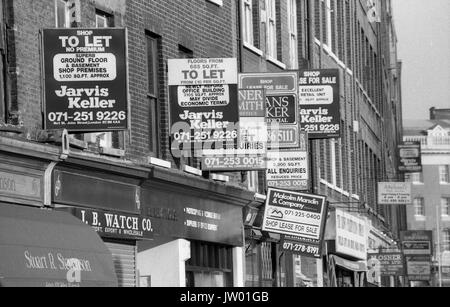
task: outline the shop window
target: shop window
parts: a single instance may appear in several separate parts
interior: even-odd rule
[[[149,133],[150,139],[149,144],[149,148],[151,155],[157,158],[161,158],[160,144],[159,121],[159,93],[160,75],[159,70],[161,59],[160,54],[160,37],[148,34],[146,35],[147,50],[147,61],[148,83],[149,116]]]
[[[233,287],[233,265],[232,248],[230,247],[202,242],[191,242],[191,258],[186,264],[187,287]]]
[[[297,14],[297,0],[288,0],[288,4],[287,8],[288,12],[289,40],[290,68],[293,69],[298,69],[298,47]]]
[[[273,287],[276,283],[276,276],[277,260],[274,256],[274,247],[272,243],[268,242],[262,242],[258,240],[248,238],[246,248],[246,287]]]
[[[439,169],[439,173],[440,183],[443,184],[450,184],[450,166],[446,165],[447,166],[440,166]]]
[[[414,202],[414,213],[416,217],[425,217],[425,206],[424,199],[422,198],[415,198],[413,204]]]

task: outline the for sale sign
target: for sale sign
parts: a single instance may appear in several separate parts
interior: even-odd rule
[[[308,132],[310,139],[340,138],[341,134],[340,90],[340,72],[336,69],[327,69],[323,70],[306,70],[300,72],[299,83],[299,91],[300,115],[302,128]]]
[[[290,251],[312,257],[321,257],[322,251],[322,245],[326,220],[327,209],[326,198],[322,196],[309,194],[292,192],[284,190],[273,189],[269,189],[267,198],[266,207],[263,223],[263,231],[271,232],[285,235],[285,244],[283,244],[283,248]]]
[[[128,101],[127,78],[126,35],[126,29],[47,29],[43,30],[43,51],[45,75],[45,129],[54,130],[66,129],[73,132],[84,132],[126,130],[128,126]]]
[[[243,89],[257,89],[264,88],[266,92],[267,119],[269,124],[269,148],[299,148],[299,135],[300,129],[298,99],[298,72],[282,72],[280,73],[251,73],[239,75],[239,86]]]
[[[194,151],[200,153],[206,150],[236,149],[239,134],[238,123],[239,119],[237,73],[237,59],[219,58],[215,59],[172,59],[168,61],[169,71],[169,76],[172,134],[172,152],[175,157],[180,157],[181,153],[188,154]]]

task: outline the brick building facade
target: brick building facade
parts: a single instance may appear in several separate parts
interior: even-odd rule
[[[107,181],[120,175],[136,186],[140,198],[134,214],[149,215],[154,219],[175,222],[176,217],[185,214],[181,208],[182,198],[194,203],[222,201],[223,205],[245,213],[249,206],[261,210],[264,197],[257,199],[266,193],[264,173],[227,173],[223,176],[198,171],[199,161],[195,159],[180,160],[173,157],[170,150],[170,134],[167,60],[179,58],[237,58],[240,73],[293,71],[310,68],[338,68],[341,75],[341,109],[342,139],[316,140],[312,142],[313,192],[328,197],[332,207],[345,208],[369,219],[371,235],[380,238],[390,235],[383,245],[389,246],[402,226],[404,213],[377,205],[376,193],[377,181],[398,181],[396,148],[401,132],[401,65],[396,56],[396,39],[390,1],[376,1],[378,23],[369,17],[371,1],[301,0],[278,1],[270,0],[196,0],[192,1],[102,0],[45,0],[41,1],[5,0],[1,2],[2,31],[0,47],[2,54],[0,125],[7,135],[31,144],[42,142],[56,146],[52,132],[43,131],[43,76],[41,56],[40,29],[66,27],[90,28],[99,27],[126,27],[128,34],[128,53],[129,97],[131,124],[129,131],[71,136],[69,161],[59,161],[63,173],[75,168],[79,175]],[[180,235],[156,230],[154,243],[129,243],[137,256],[130,256],[134,262],[131,284],[138,285],[137,269],[141,270],[141,276],[161,276],[144,258],[156,260],[175,253],[182,260],[187,249],[192,254],[207,251],[232,263],[227,265],[217,264],[223,275],[224,285],[295,285],[307,279],[314,284],[321,284],[320,269],[311,259],[294,260],[278,252],[279,236],[261,233],[258,229],[241,226],[246,235],[246,255],[238,242],[227,242],[199,236]],[[198,261],[194,256],[188,265],[186,280],[155,279],[162,284],[183,285],[199,282]],[[256,274],[244,276],[252,265],[259,267]],[[158,206],[152,195],[165,191]],[[96,204],[77,204],[94,208]],[[184,240],[192,242],[192,246],[186,247]],[[169,208],[171,203],[179,203],[178,207]],[[282,265],[277,260],[284,256]],[[143,259],[144,265],[135,264]]]

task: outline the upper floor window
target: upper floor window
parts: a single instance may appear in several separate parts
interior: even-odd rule
[[[149,134],[150,138],[149,143],[149,149],[152,155],[157,158],[160,158],[160,137],[159,122],[160,124],[159,115],[159,106],[160,100],[159,93],[160,75],[159,71],[160,63],[160,38],[153,35],[147,34],[146,38],[147,46],[147,63],[148,85],[149,113]]]
[[[56,27],[61,28],[70,28],[76,26],[76,23],[80,23],[80,4],[79,0],[55,0],[56,22]]]
[[[414,201],[414,215],[418,217],[425,217],[425,206],[424,199],[422,198],[415,198]]]
[[[242,16],[243,38],[244,42],[253,46],[254,44],[254,35],[253,14],[253,0],[243,0]]]
[[[99,10],[96,10],[96,27],[98,28],[102,28],[113,27],[114,25],[114,20],[112,15]]]
[[[85,134],[84,139],[87,142],[94,143],[98,143],[100,147],[105,148],[119,148],[120,144],[119,138],[120,140],[119,132],[107,132],[105,133],[95,133]],[[100,10],[96,10],[96,27],[101,28],[114,27],[114,20],[113,15],[104,12]]]
[[[450,166],[448,165],[444,165],[446,166],[440,166],[439,169],[439,173],[440,183],[443,184],[449,184],[450,182]]]
[[[423,179],[423,173],[412,173],[410,174],[406,174],[406,180],[414,184],[423,184],[424,180]]]
[[[70,20],[69,15],[69,10],[68,1],[64,0],[56,0],[56,27],[61,28],[68,28],[70,27],[69,20]]]
[[[289,41],[290,63],[290,69],[298,69],[298,47],[297,14],[297,0],[288,0],[288,16],[289,20],[288,24],[289,28]]]
[[[450,217],[450,197],[445,197],[441,199],[441,206],[442,216],[446,217]]]
[[[449,231],[448,229],[443,232],[442,245],[441,253],[443,251],[447,252],[450,251],[450,229]]]
[[[276,0],[266,0],[266,14],[267,18],[266,22],[267,36],[267,48],[266,52],[268,56],[274,58],[272,59],[277,59],[277,30],[276,7]]]

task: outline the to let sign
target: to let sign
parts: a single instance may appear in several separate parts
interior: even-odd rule
[[[322,196],[302,193],[297,193],[284,190],[273,189],[269,189],[263,223],[263,231],[285,235],[283,248],[296,253],[311,257],[321,257],[322,251],[322,246],[327,210],[326,198]]]
[[[175,157],[181,153],[188,154],[194,151],[199,152],[206,150],[236,149],[238,140],[239,130],[237,126],[239,118],[237,75],[237,58],[218,58],[216,59],[169,59],[168,64],[169,73],[168,78],[170,97],[172,147],[172,153]]]
[[[85,132],[126,130],[128,126],[128,104],[126,30],[122,29],[47,29],[43,30],[43,52],[45,72],[45,128],[57,130],[66,129],[73,132]]]

